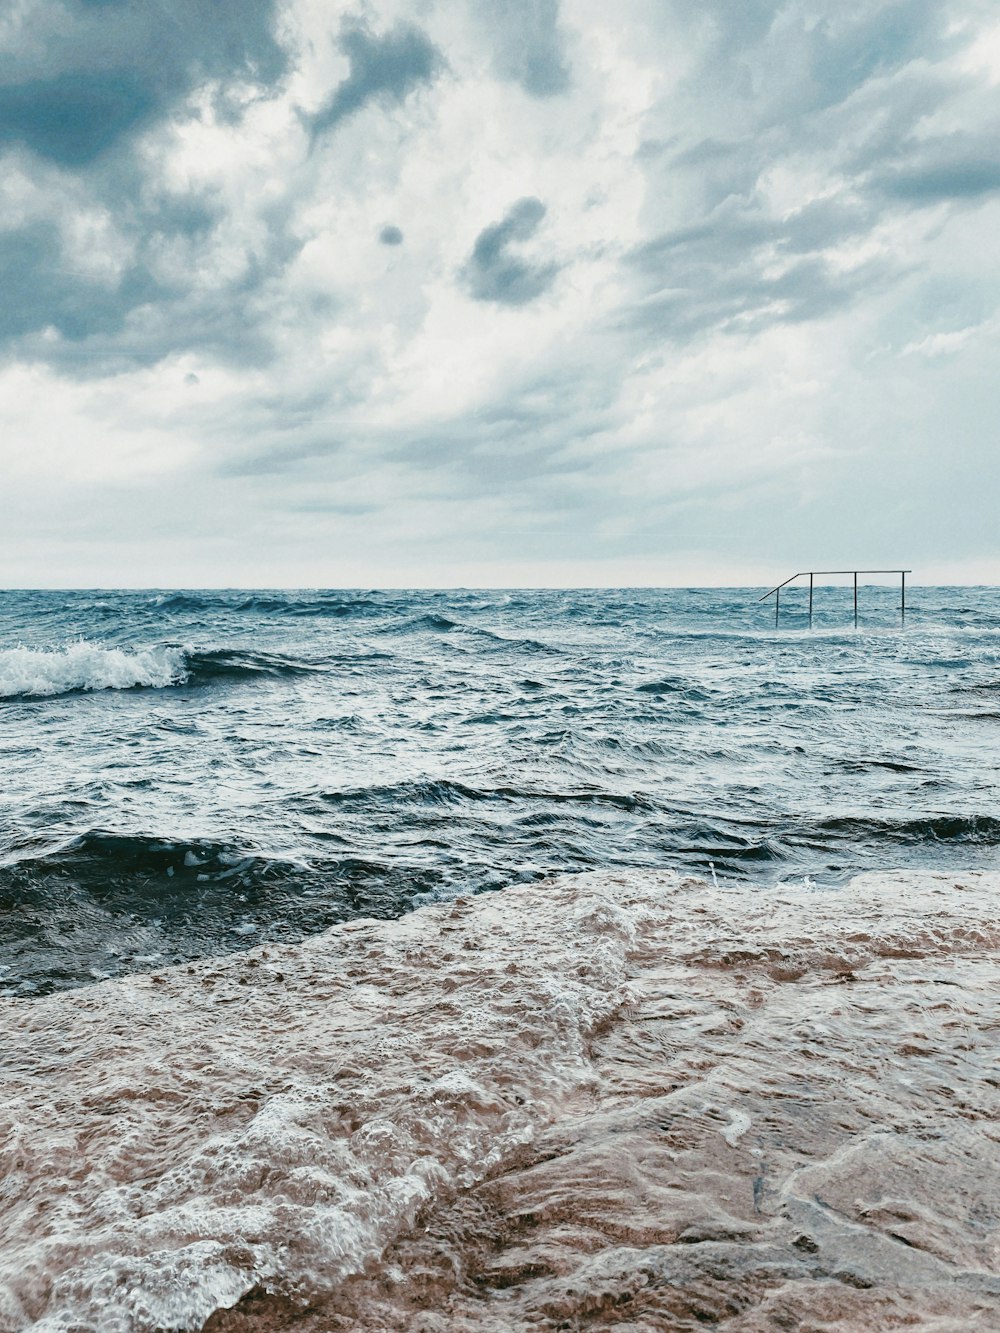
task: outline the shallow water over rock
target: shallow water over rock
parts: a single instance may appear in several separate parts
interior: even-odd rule
[[[401,921],[351,923],[308,941],[0,1006],[6,1074],[0,1171],[5,1182],[0,1327],[13,1330],[253,1329],[465,1331],[538,1329],[739,1330],[993,1329],[1000,1326],[1000,1092],[995,1059],[1000,1020],[1000,876],[864,875],[839,889],[719,887],[663,873],[598,873],[422,909]]]

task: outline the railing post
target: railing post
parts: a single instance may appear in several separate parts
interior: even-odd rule
[[[853,575],[853,593],[854,627],[858,628],[859,621],[858,604],[858,579],[860,573],[885,575],[898,572],[901,577],[901,599],[900,604],[901,624],[905,624],[906,604],[906,573],[912,571],[904,569],[874,569],[854,570],[839,569],[835,570],[800,571],[792,575],[757,599],[758,603],[766,602],[773,595],[775,599],[775,629],[780,626],[780,591],[799,577],[809,576],[809,593],[808,612],[809,628],[813,623],[815,577],[817,573],[821,575]]]

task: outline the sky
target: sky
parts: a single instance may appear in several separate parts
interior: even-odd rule
[[[770,583],[804,567],[909,566],[915,582],[1000,582],[998,405],[1000,302],[1000,11],[992,0],[430,0],[338,4],[335,0],[5,0],[0,22],[0,586],[599,586]]]

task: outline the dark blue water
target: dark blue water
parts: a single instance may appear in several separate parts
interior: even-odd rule
[[[677,867],[760,884],[793,877],[833,884],[862,869],[997,867],[1000,841],[1000,589],[912,589],[904,628],[899,627],[898,588],[863,588],[861,628],[855,633],[848,589],[819,589],[811,632],[802,591],[783,595],[780,630],[756,590],[456,592],[0,592],[0,985],[26,994],[314,931],[355,915],[395,916],[429,899],[601,866]]]

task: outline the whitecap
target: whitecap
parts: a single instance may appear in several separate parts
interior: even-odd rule
[[[161,688],[181,683],[187,677],[183,651],[174,648],[124,649],[103,646],[82,640],[52,651],[32,649],[23,646],[0,651],[0,698],[55,696],[72,692],[131,689],[140,687]]]

